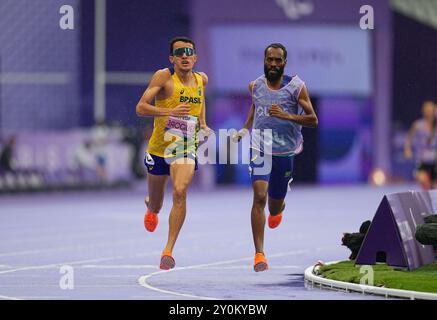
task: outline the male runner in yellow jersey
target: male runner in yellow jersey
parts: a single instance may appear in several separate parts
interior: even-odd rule
[[[169,218],[169,225],[168,240],[161,257],[160,268],[165,270],[173,268],[175,264],[172,252],[186,215],[186,196],[188,187],[191,182],[197,166],[196,154],[199,129],[210,131],[206,124],[205,115],[204,87],[208,81],[206,74],[192,71],[197,58],[194,43],[191,39],[184,37],[178,37],[171,40],[169,59],[174,68],[167,68],[156,71],[136,107],[137,115],[141,117],[154,116],[154,129],[148,145],[145,162],[148,171],[147,175],[149,198],[146,202],[148,208],[144,220],[145,228],[150,232],[154,231],[158,223],[158,214],[163,205],[164,193],[169,174],[173,183],[173,204]],[[155,106],[151,104],[155,99]]]

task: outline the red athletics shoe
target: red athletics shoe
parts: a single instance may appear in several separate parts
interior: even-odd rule
[[[272,216],[274,215],[269,214],[268,219],[268,224],[269,228],[273,229],[277,227],[278,227],[282,220],[282,212],[284,211],[285,207],[285,202],[284,202],[280,213],[276,215]]]
[[[261,272],[267,270],[268,268],[267,260],[266,259],[264,253],[259,253],[259,252],[255,254],[254,263],[254,271],[257,272]]]
[[[157,214],[152,213],[150,210],[147,210],[147,212],[144,218],[144,225],[147,231],[152,232],[155,230],[158,224],[158,218]]]
[[[271,229],[278,227],[282,220],[282,213],[276,215],[275,216],[269,215],[268,220],[268,224]]]
[[[171,252],[167,251],[165,251],[162,253],[160,265],[160,269],[165,270],[169,270],[175,267],[175,261],[171,254]]]

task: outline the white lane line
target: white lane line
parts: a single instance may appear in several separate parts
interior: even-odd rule
[[[219,267],[207,267],[197,268],[199,269],[218,270],[225,270],[242,269],[247,270],[245,269],[251,270],[252,268],[252,266],[246,265],[236,265],[238,266]],[[300,269],[304,270],[305,269],[301,266],[296,266],[292,265],[290,266],[285,265],[281,266],[269,266],[269,269]]]
[[[108,246],[112,246],[115,244],[112,242],[103,242],[103,243],[84,245],[79,246],[77,245],[67,246],[54,248],[44,249],[27,250],[23,251],[19,251],[4,253],[0,253],[0,257],[10,257],[24,255],[30,255],[35,254],[48,253],[57,251],[74,250],[78,250],[92,248],[103,247]],[[117,241],[117,244],[126,244],[131,243],[138,242],[138,240],[134,239],[130,240],[122,241]]]
[[[104,283],[100,284],[96,283],[97,284],[86,285],[88,284],[74,285],[75,289],[80,288],[100,288],[119,287],[134,287],[138,288],[136,284],[135,283],[127,284],[110,284]],[[10,285],[8,286],[0,286],[0,288],[59,288],[59,285]]]
[[[115,242],[100,242],[102,243],[83,245],[79,246],[75,245],[53,248],[26,250],[11,252],[6,252],[0,253],[0,257],[10,257],[24,255],[30,255],[37,254],[54,252],[58,251],[73,250],[77,250],[100,247],[113,246]],[[198,234],[192,234],[185,237],[187,239],[197,239],[210,234],[204,233],[200,233]],[[138,238],[133,239],[117,241],[117,245],[123,244],[138,243]],[[80,237],[83,238],[87,238],[96,236],[97,237],[103,235],[107,235],[107,233],[102,233],[94,234],[90,233],[87,237]],[[78,237],[73,238],[76,240],[81,239]],[[54,240],[59,240],[60,235]],[[42,238],[40,237],[35,240],[41,240]],[[7,242],[10,244],[10,241]]]
[[[49,300],[69,299],[69,297],[63,296],[62,297],[58,296],[22,296],[17,299],[22,300]]]
[[[179,271],[209,267],[245,261],[250,261],[254,258],[252,257],[247,257],[238,259],[228,260],[211,263],[195,265],[184,267],[179,267],[169,270],[164,270],[155,272],[142,276],[138,279],[138,283],[142,286],[148,289],[162,293],[179,296],[190,298],[200,299],[207,300],[222,300],[219,298],[209,297],[183,293],[167,290],[160,289],[151,285],[147,282],[151,277],[162,274]],[[284,256],[302,254],[308,252],[308,250],[300,250],[296,251],[292,251],[280,253],[269,255],[269,258],[280,257]]]
[[[83,265],[79,267],[81,268],[94,269],[144,269],[149,268],[154,269],[158,269],[160,268],[156,265]]]
[[[122,275],[118,274],[114,275],[115,274],[110,274],[108,275],[93,275],[90,277],[95,278],[113,279],[118,278],[127,279],[134,278],[138,277],[138,274],[126,274]]]
[[[20,285],[14,284],[9,284],[7,285],[0,285],[0,288],[37,288],[35,287],[42,288],[59,288],[59,285],[51,284],[53,285],[49,285],[43,284],[45,285],[37,284],[18,284]]]
[[[66,233],[70,234],[69,239],[71,241],[78,241],[86,239],[102,237],[106,236],[109,232],[102,230],[103,231],[98,230],[92,231],[84,231],[80,233],[72,234],[74,232],[70,230],[66,230],[62,232],[54,234],[54,233],[50,234],[46,233],[45,235],[33,234],[28,235],[30,236],[24,237],[20,237],[21,233],[18,235],[11,234],[11,239],[8,239],[7,243],[10,247],[11,244],[25,244],[29,243],[34,244],[37,242],[50,242],[52,243],[63,239],[63,238]]]
[[[147,283],[147,280],[153,276],[169,272],[181,270],[184,270],[184,268],[176,268],[178,269],[174,269],[167,271],[160,271],[149,274],[145,276],[142,276],[138,279],[138,283],[142,286],[153,291],[158,291],[156,292],[167,294],[181,296],[187,298],[192,298],[206,300],[220,300],[215,298],[210,297],[206,297],[188,294],[170,291],[157,288],[152,286]]]
[[[5,270],[0,271],[0,275],[3,274],[21,271],[44,269],[59,267],[65,265],[79,265],[87,263],[92,263],[108,261],[126,259],[130,256],[114,256],[110,257],[95,259],[79,260],[77,261],[63,262],[51,264],[35,266],[29,266],[11,269]],[[141,257],[153,255],[161,254],[161,251],[153,251],[153,252],[142,254],[135,254],[136,257]]]
[[[96,259],[91,259],[75,261],[57,263],[53,264],[42,265],[36,266],[30,266],[11,269],[5,270],[0,271],[0,275],[5,274],[22,271],[35,270],[52,268],[59,267],[63,265],[80,265],[86,263],[95,263],[114,260],[122,259],[126,259],[128,256],[115,256],[111,257]],[[136,257],[153,255],[160,254],[162,251],[154,251],[149,253],[143,254],[135,254]],[[19,298],[0,295],[0,299],[15,300],[20,300]]]
[[[113,257],[107,258],[94,259],[82,260],[76,261],[64,262],[52,264],[35,266],[29,266],[12,269],[0,271],[0,275],[15,272],[22,271],[35,270],[52,268],[59,267],[65,265],[74,265],[86,263],[93,263],[107,261],[119,259],[123,259],[125,257],[121,256],[117,256]]]

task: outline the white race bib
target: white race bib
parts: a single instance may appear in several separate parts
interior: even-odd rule
[[[166,126],[166,131],[171,130],[171,133],[175,134],[175,135],[183,137],[190,138],[194,137],[194,136],[196,132],[197,121],[197,117],[192,116],[188,116],[180,117],[169,116]]]

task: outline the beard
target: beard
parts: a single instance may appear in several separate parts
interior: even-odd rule
[[[281,67],[275,67],[271,69],[269,69],[265,64],[264,66],[264,72],[266,79],[270,82],[275,82],[282,78],[282,74],[283,76],[285,66]],[[277,72],[272,73],[268,72],[271,71],[273,70]]]

